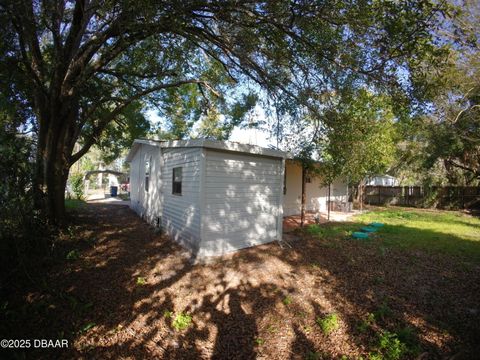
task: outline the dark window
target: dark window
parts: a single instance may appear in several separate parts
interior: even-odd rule
[[[172,181],[172,194],[179,195],[183,194],[182,193],[182,167],[176,167],[178,168],[173,168]]]
[[[311,176],[310,175],[306,175],[305,183],[306,182],[307,183],[311,183]]]
[[[150,168],[151,158],[150,158],[146,161],[145,162],[145,191],[148,192],[149,190],[149,182]]]
[[[286,167],[285,165],[284,172],[284,177],[283,190],[283,194],[286,195],[287,189],[286,183],[287,177],[286,171]]]

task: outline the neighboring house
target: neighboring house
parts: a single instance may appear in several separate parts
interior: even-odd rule
[[[235,250],[282,239],[283,215],[299,214],[301,206],[301,167],[293,160],[285,160],[287,154],[280,151],[236,143],[201,139],[197,140],[171,141],[135,140],[126,160],[130,162],[130,186],[131,208],[152,224],[161,228],[169,235],[188,248],[199,257],[221,255]],[[328,187],[321,187],[318,179],[312,177],[306,185],[307,211],[326,211],[327,205]],[[346,201],[348,189],[343,182],[337,181],[331,185],[331,200]]]
[[[283,206],[284,216],[296,215],[301,213],[302,181],[302,168],[300,163],[294,160],[287,159],[285,171],[285,184]],[[307,174],[305,187],[306,199],[306,210],[313,212],[324,212],[328,211],[328,186],[323,185],[320,177],[314,177]],[[336,179],[330,186],[330,202],[337,204],[347,204],[348,200],[348,187],[347,182],[343,179]],[[338,206],[332,206],[331,209],[338,210]]]
[[[396,178],[392,176],[386,175],[380,175],[370,178],[369,177],[366,181],[366,185],[375,186],[398,186],[400,181]]]

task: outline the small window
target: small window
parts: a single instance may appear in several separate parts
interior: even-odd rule
[[[287,189],[286,182],[287,178],[286,169],[286,165],[284,169],[284,174],[283,189],[283,195],[286,195]]]
[[[172,181],[172,194],[177,195],[181,195],[182,193],[182,167],[176,167],[178,168],[173,168]]]
[[[306,175],[305,182],[307,183],[311,183],[311,176],[310,175]]]
[[[149,190],[149,179],[151,168],[151,158],[149,158],[149,159],[145,161],[145,191],[148,192]]]

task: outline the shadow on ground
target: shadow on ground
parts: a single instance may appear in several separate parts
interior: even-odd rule
[[[64,245],[63,254],[78,253],[78,259],[58,261],[34,277],[34,285],[13,287],[2,313],[3,330],[11,338],[68,338],[70,343],[69,349],[27,349],[23,353],[37,357],[134,358],[198,359],[203,358],[247,359],[261,357],[276,359],[308,359],[355,358],[388,351],[380,346],[379,336],[394,333],[407,347],[401,356],[409,358],[433,359],[457,355],[456,359],[473,358],[479,352],[480,336],[480,277],[479,264],[466,264],[458,259],[439,254],[383,246],[381,237],[366,242],[305,236],[292,242],[292,248],[269,244],[245,250],[207,264],[192,264],[191,255],[165,237],[156,234],[127,207],[91,203],[79,212],[71,229],[73,240]],[[333,313],[338,315],[336,326],[327,336],[315,321]],[[178,314],[189,314],[193,322],[183,330],[175,330],[173,324]],[[451,241],[460,243],[464,240],[452,237]]]

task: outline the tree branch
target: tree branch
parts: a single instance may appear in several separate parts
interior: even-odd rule
[[[220,97],[220,94],[211,87],[206,81],[195,79],[188,79],[186,80],[181,80],[173,83],[161,84],[139,92],[129,98],[124,100],[122,104],[120,104],[108,115],[103,117],[101,121],[94,128],[91,135],[77,153],[71,155],[69,162],[70,166],[80,159],[85,154],[86,154],[93,144],[97,141],[97,137],[101,134],[110,121],[114,120],[123,110],[133,102],[151,93],[164,89],[181,86],[187,84],[197,84],[202,85],[215,95]]]

